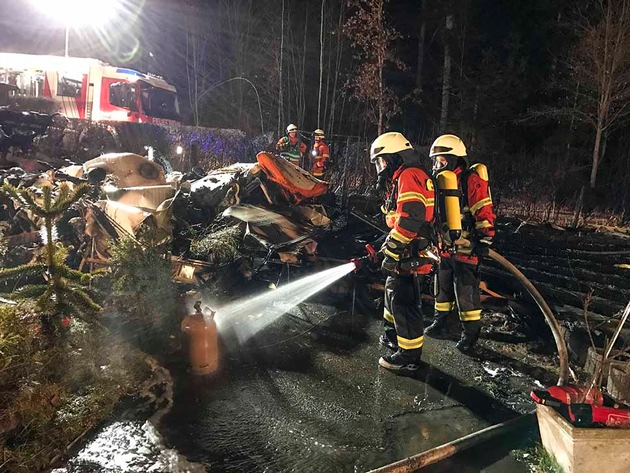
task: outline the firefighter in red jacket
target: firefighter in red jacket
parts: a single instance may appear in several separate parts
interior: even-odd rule
[[[385,333],[380,338],[380,343],[396,352],[380,358],[379,365],[398,372],[415,370],[419,367],[424,337],[420,290],[422,278],[431,271],[432,262],[429,258],[433,232],[434,187],[429,173],[422,168],[420,156],[401,133],[389,132],[381,135],[372,143],[370,151],[371,162],[376,165],[379,189],[386,192],[387,200],[383,208],[390,231],[381,249],[383,259],[381,268],[386,275],[384,306],[384,323]]]
[[[323,179],[325,171],[327,170],[330,157],[328,144],[324,140],[324,132],[321,128],[314,131],[314,143],[311,151],[313,160],[312,163],[312,175],[319,179]]]
[[[299,167],[301,163],[301,159],[307,151],[307,146],[298,136],[298,130],[297,126],[293,124],[289,124],[286,129],[287,135],[280,138],[276,144],[276,150],[280,151],[282,156],[294,165]]]
[[[472,242],[472,246],[460,246],[448,240],[448,236],[443,235],[443,245],[440,252],[441,258],[437,277],[438,293],[435,300],[435,319],[425,332],[431,337],[445,333],[448,314],[457,307],[463,330],[461,337],[456,346],[462,352],[469,353],[479,338],[481,327],[481,306],[479,284],[479,272],[480,256],[487,254],[495,233],[494,224],[495,218],[488,180],[487,166],[479,163],[468,165],[467,150],[462,140],[454,135],[447,134],[437,138],[430,149],[434,174],[447,170],[454,172],[457,177],[462,219],[462,237]]]

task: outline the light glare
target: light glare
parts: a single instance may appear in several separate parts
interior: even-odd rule
[[[31,0],[34,5],[44,13],[66,25],[73,27],[77,27],[83,25],[91,25],[93,26],[102,25],[111,20],[120,6],[121,0]]]

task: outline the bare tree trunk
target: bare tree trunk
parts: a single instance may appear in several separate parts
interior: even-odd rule
[[[319,81],[318,102],[317,127],[321,127],[321,110],[322,94],[323,76],[323,72],[324,32],[324,22],[325,24],[324,12],[325,0],[321,0],[320,28],[320,45],[319,68]]]
[[[471,141],[471,147],[476,147],[477,139],[477,120],[479,108],[479,84],[477,83],[475,90],[475,96],[473,108],[472,122]]]
[[[585,190],[584,184],[581,188],[576,204],[572,225],[573,228],[577,228],[579,224],[582,213]]]
[[[416,73],[416,88],[418,92],[422,92],[422,77],[424,58],[425,47],[426,27],[425,12],[426,0],[423,0],[421,9],[420,18],[420,28],[418,40],[417,70]]]
[[[332,96],[332,100],[330,114],[328,128],[329,126],[331,135],[334,131],[336,105],[337,103],[337,88],[339,75],[338,71],[340,71],[343,45],[340,35],[336,35],[337,40],[336,65],[334,71],[335,71],[334,78]],[[340,7],[338,23],[338,31],[341,31],[343,20],[344,5],[343,7],[343,3]]]
[[[191,47],[190,42],[190,35],[186,33],[186,68],[188,87],[189,104],[190,104],[193,121],[194,126],[198,126],[199,125],[197,97],[197,80],[196,76],[195,71],[191,73],[190,56]]]
[[[446,27],[444,43],[444,55],[443,78],[442,98],[440,122],[440,131],[444,132],[446,129],[448,118],[448,111],[451,83],[451,56],[449,43],[450,41],[450,32],[453,27],[453,16],[449,14],[446,18]]]
[[[384,62],[383,51],[380,51],[378,58],[379,81],[378,108],[378,113],[377,134],[380,135],[382,134],[383,124],[383,103],[384,99],[383,74]],[[380,32],[383,28],[382,26],[383,16],[383,1],[381,0],[378,6],[378,28]]]
[[[383,123],[383,81],[382,83],[383,77],[383,67],[379,63],[379,89],[378,112],[377,135],[382,135]]]
[[[569,131],[569,136],[567,142],[565,160],[568,161],[573,138],[573,134],[575,123],[575,113],[572,113],[571,116]],[[577,107],[577,103],[579,95],[580,82],[577,80],[575,91],[573,104],[573,108],[576,109]]]
[[[624,226],[628,215],[628,207],[630,191],[630,152],[629,153],[626,147],[625,159],[626,165],[626,170],[624,174],[624,180],[622,206],[622,212],[620,222],[620,226]]]
[[[306,15],[305,21],[303,41],[302,57],[301,70],[301,83],[306,85],[306,79],[305,75],[306,67],[307,39],[308,41],[308,23],[309,15]],[[306,105],[306,99],[304,91],[304,87],[302,87],[302,91],[300,105],[298,112],[299,122],[303,124],[305,119]],[[305,2],[306,4],[305,8],[308,9],[308,2]]]
[[[600,161],[600,155],[601,143],[603,128],[601,121],[600,121],[596,129],[595,143],[594,145],[592,157],[592,166],[590,178],[590,188],[593,189],[595,188],[598,169]]]
[[[458,132],[464,135],[465,131],[464,98],[464,90],[467,90],[464,86],[464,66],[463,62],[466,49],[465,49],[467,29],[467,20],[464,9],[462,23],[461,40],[459,44],[460,53],[459,62],[459,85],[458,89],[459,95],[459,112],[460,120]]]
[[[284,41],[284,27],[285,5],[285,0],[282,0],[281,23],[281,37],[280,46],[279,69],[279,82],[278,105],[278,121],[277,128],[278,134],[281,134],[282,127],[283,97],[283,63]]]

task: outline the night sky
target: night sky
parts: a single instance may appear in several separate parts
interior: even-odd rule
[[[428,140],[434,133],[441,102],[444,18],[446,14],[453,13],[457,24],[452,38],[454,87],[452,93],[453,116],[458,115],[459,100],[471,99],[470,89],[480,83],[495,100],[483,105],[489,114],[487,119],[502,122],[513,120],[547,100],[545,88],[555,65],[568,53],[568,48],[557,46],[571,36],[562,27],[562,16],[576,4],[568,0],[416,0],[400,1],[391,0],[386,5],[386,19],[401,35],[392,48],[407,66],[403,71],[390,67],[385,71],[385,80],[400,99],[401,112],[391,119],[389,126]],[[273,48],[279,48],[281,0],[256,0],[251,3],[254,12],[250,42],[266,44],[245,61],[245,67],[233,63],[239,28],[228,28],[222,19],[214,21],[214,12],[228,4],[232,9],[248,5],[248,0],[223,1],[217,0],[124,0],[115,20],[98,29],[88,26],[71,28],[69,56],[94,57],[118,66],[131,67],[163,76],[178,88],[183,116],[190,110],[192,100],[188,94],[190,79],[186,73],[186,36],[190,37],[189,17],[191,12],[209,23],[207,27],[215,36],[216,45],[207,53],[210,66],[205,77],[205,85],[218,83],[234,76],[243,75],[258,83],[261,90],[263,112],[269,127],[277,125],[277,83],[273,76]],[[2,11],[0,18],[0,51],[63,55],[65,27],[36,9],[30,0],[0,0]],[[321,126],[310,118],[316,109],[318,45],[319,1],[285,0],[286,10],[285,31],[292,27],[298,56],[302,53],[300,43],[304,24],[308,25],[307,71],[305,75],[307,128]],[[205,117],[206,125],[246,129],[257,122],[258,109],[251,97],[247,98],[250,110]],[[422,17],[426,22],[425,53],[423,73],[423,94],[420,100],[408,100],[415,88],[419,27]],[[205,105],[207,112],[230,109],[235,97],[222,87],[218,93],[205,96],[213,102]],[[342,131],[352,134],[373,133],[368,126],[342,118],[335,120],[352,128]],[[341,0],[329,0],[326,4],[330,11],[329,22],[333,25]],[[524,141],[518,146],[528,146],[540,139],[536,134],[518,132]],[[353,68],[352,64],[339,73],[341,84],[351,79]],[[280,121],[295,121],[295,107],[288,110]],[[359,106],[344,111],[355,117],[362,115]],[[295,77],[286,93],[295,96]],[[351,61],[349,51],[342,62],[345,67]],[[496,123],[480,124],[483,128],[496,127]],[[263,75],[267,75],[267,84],[260,85]]]
[[[186,2],[163,0],[124,0],[116,19],[103,27],[81,26],[71,28],[69,46],[70,56],[95,57],[116,65],[131,66],[168,77],[181,87],[182,51],[184,47],[184,38]],[[500,54],[507,54],[507,46],[512,41],[520,41],[527,50],[529,64],[533,69],[542,68],[549,63],[546,25],[549,18],[558,15],[558,8],[549,0],[479,0],[466,2],[452,2],[456,14],[470,16],[470,40],[479,42],[478,50],[490,48]],[[0,18],[0,49],[5,52],[63,55],[65,26],[36,8],[30,0],[0,0],[2,11]],[[399,1],[391,0],[387,6],[389,21],[403,36],[397,41],[396,48],[404,62],[408,64],[407,73],[394,76],[394,85],[398,82],[412,81],[417,52],[417,38],[421,9],[419,0]],[[438,41],[439,23],[443,17],[446,2],[429,2],[425,16],[430,24],[438,25],[427,30],[427,48]],[[442,58],[438,55],[428,55],[425,67],[439,69]],[[201,1],[193,2],[211,11],[218,1]],[[278,0],[268,5],[278,8]]]

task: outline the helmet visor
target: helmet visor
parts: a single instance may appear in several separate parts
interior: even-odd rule
[[[436,173],[446,168],[448,164],[448,160],[446,156],[442,155],[435,155],[437,156],[433,156],[433,172]]]
[[[378,174],[379,174],[387,168],[387,161],[381,156],[379,156],[373,161],[376,167],[377,173]]]

